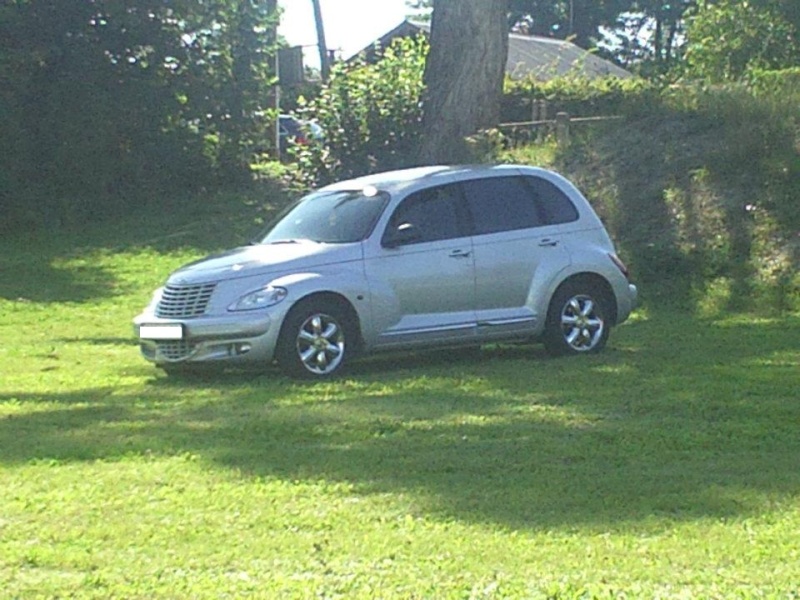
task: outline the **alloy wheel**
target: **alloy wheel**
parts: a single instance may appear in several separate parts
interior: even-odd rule
[[[570,297],[561,309],[560,324],[565,343],[575,352],[588,352],[594,349],[601,343],[605,329],[605,323],[601,313],[595,301],[591,296],[581,294]]]
[[[322,313],[316,313],[308,317],[300,326],[296,340],[296,350],[302,364],[305,369],[312,374],[324,376],[333,373],[339,366],[345,357],[345,340],[344,331],[339,322],[332,316]]]

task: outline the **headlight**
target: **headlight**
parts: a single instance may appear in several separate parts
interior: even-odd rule
[[[268,285],[265,287],[247,294],[242,297],[229,307],[229,311],[243,311],[260,309],[276,305],[284,299],[288,293],[285,288]]]

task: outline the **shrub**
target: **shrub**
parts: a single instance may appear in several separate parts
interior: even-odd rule
[[[532,119],[532,101],[547,101],[549,118],[561,110],[577,116],[586,116],[626,114],[650,109],[658,99],[659,87],[653,83],[640,78],[622,79],[615,77],[607,77],[590,80],[585,78],[567,75],[546,81],[531,79],[515,81],[507,79],[501,119],[505,122],[527,121]]]
[[[742,80],[751,70],[780,68],[795,64],[800,56],[800,46],[797,42],[797,32],[789,16],[777,3],[743,2],[739,0],[701,0],[688,23],[687,31],[686,72],[690,76],[714,82]]]
[[[750,86],[757,95],[765,96],[782,97],[790,100],[797,104],[800,100],[800,67],[787,68],[789,69],[776,70],[754,69],[749,72],[748,77],[748,81]]]
[[[308,101],[299,98],[299,117],[316,120],[324,130],[324,144],[313,144],[295,149],[295,154],[304,182],[310,186],[379,171],[414,165],[416,146],[421,130],[421,109],[422,79],[428,42],[422,37],[395,40],[383,53],[383,58],[375,64],[357,63],[341,63],[334,67],[329,82],[323,86],[318,96]]]

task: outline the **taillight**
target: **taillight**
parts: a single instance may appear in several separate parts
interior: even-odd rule
[[[629,271],[627,267],[623,262],[617,255],[613,253],[609,253],[608,256],[627,279],[629,276]]]

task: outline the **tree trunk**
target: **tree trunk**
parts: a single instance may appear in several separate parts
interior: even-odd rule
[[[657,65],[661,65],[663,61],[663,10],[660,2],[656,9],[655,18],[654,47],[655,61]]]
[[[455,163],[470,160],[465,137],[498,124],[508,46],[507,12],[508,0],[434,0],[429,53],[426,63],[424,78],[426,89],[423,98],[424,119],[424,134],[418,158],[423,163]]]

